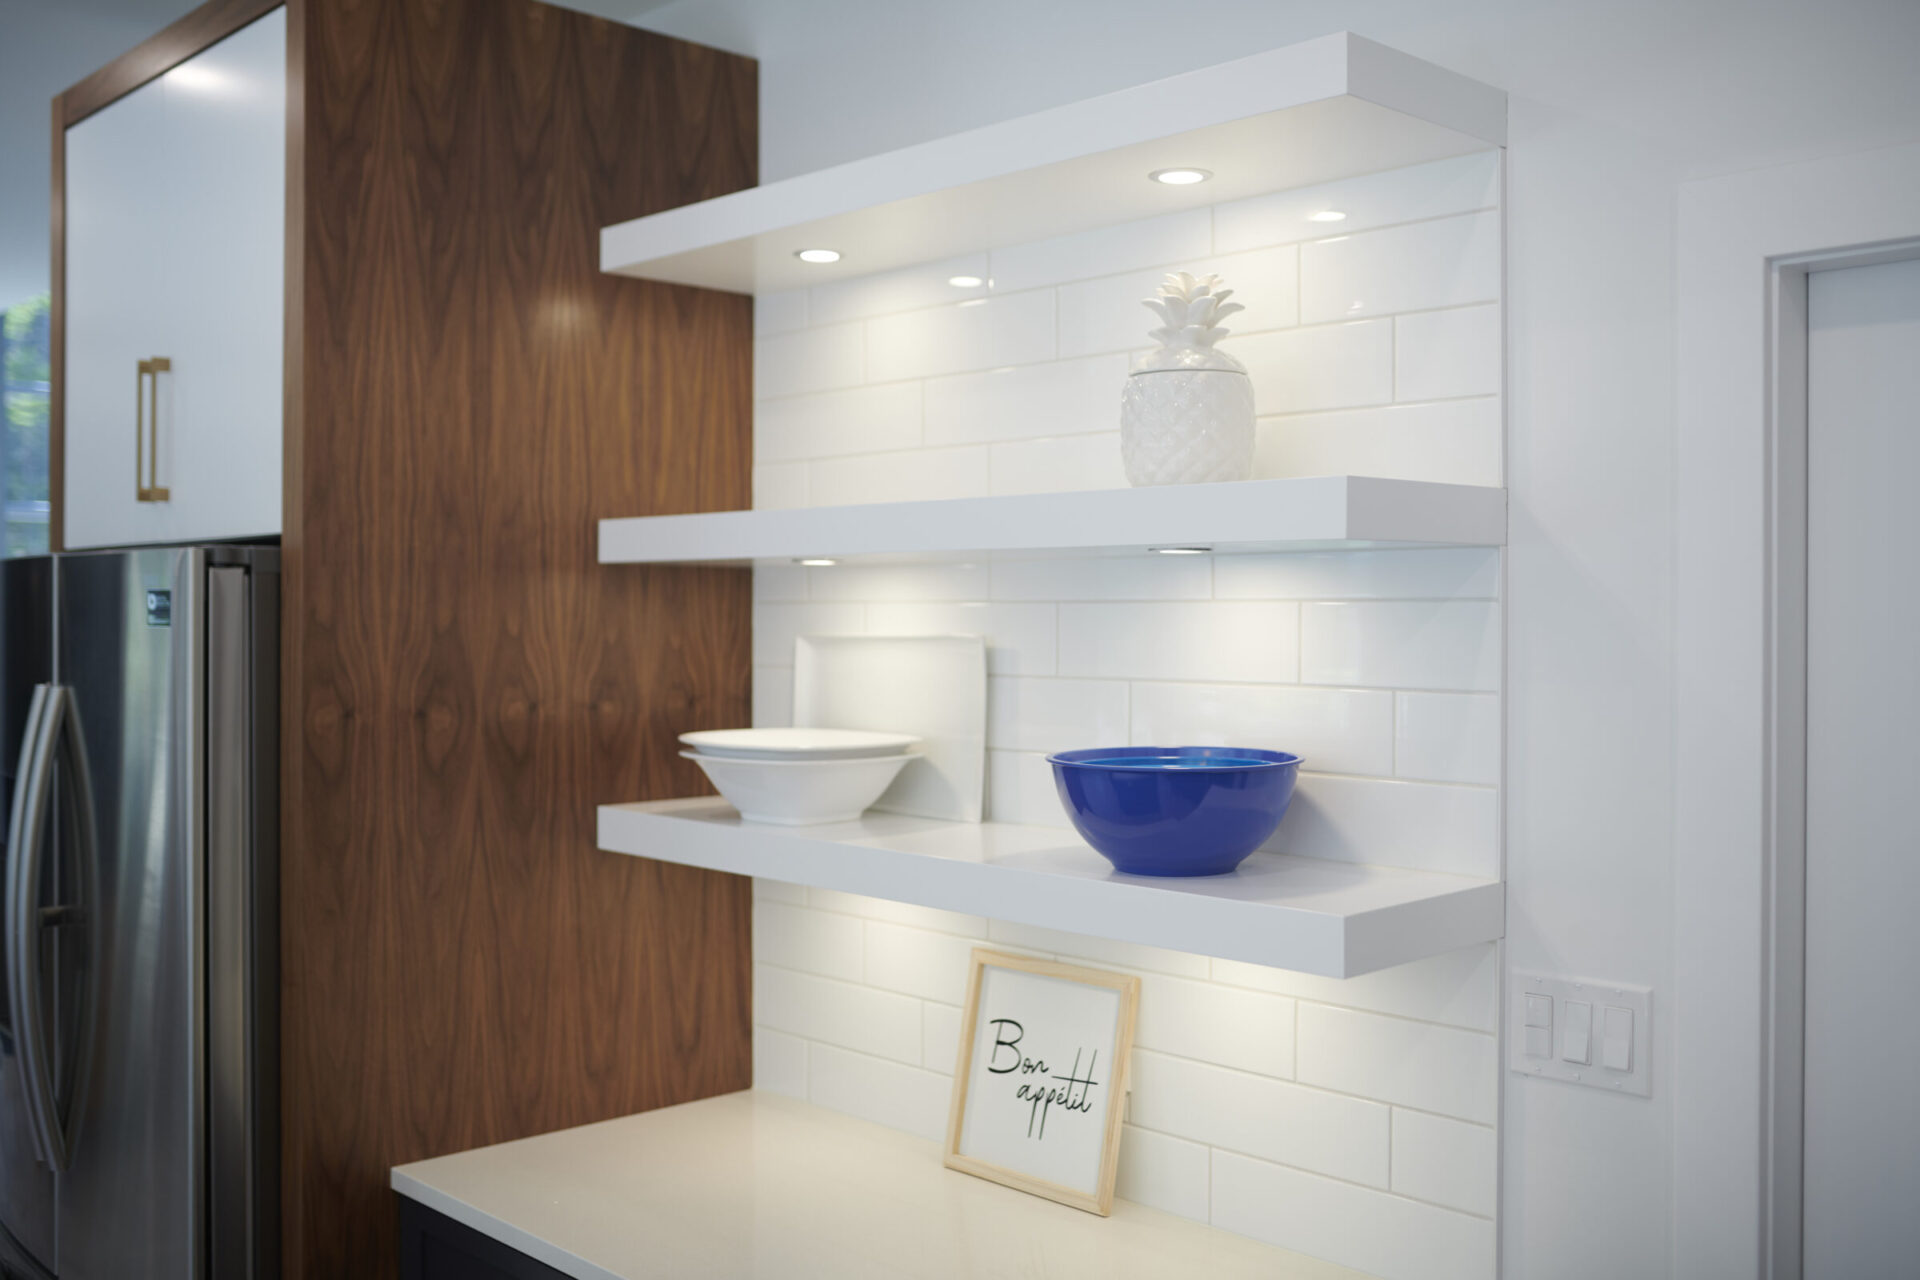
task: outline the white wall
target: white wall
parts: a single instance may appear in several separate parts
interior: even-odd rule
[[[1677,1029],[1671,1001],[1673,876],[1674,206],[1678,179],[1920,138],[1919,6],[1903,1],[1780,4],[1711,0],[1681,6],[1649,0],[1612,4],[1318,0],[1286,5],[1238,0],[1174,11],[1152,0],[985,0],[963,6],[919,0],[682,0],[644,19],[656,28],[761,57],[763,177],[772,178],[1347,27],[1510,91],[1508,212],[1510,450],[1509,962],[1651,985],[1657,991],[1653,1097],[1643,1102],[1549,1082],[1509,1080],[1503,1126],[1506,1186],[1503,1245],[1508,1276],[1671,1275],[1670,1047]],[[1729,1046],[1729,1070],[1748,1070],[1758,1046]]]

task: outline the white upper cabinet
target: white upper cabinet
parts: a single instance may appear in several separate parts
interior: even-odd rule
[[[65,544],[69,548],[210,540],[276,534],[281,531],[286,117],[285,11],[276,10],[70,128],[66,140]]]

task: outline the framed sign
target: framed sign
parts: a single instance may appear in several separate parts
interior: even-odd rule
[[[972,955],[945,1152],[946,1166],[1104,1216],[1110,1213],[1139,988],[1138,978],[1068,964],[976,949]]]

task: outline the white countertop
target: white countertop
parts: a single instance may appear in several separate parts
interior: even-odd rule
[[[780,1096],[742,1092],[394,1168],[394,1190],[580,1280],[791,1280],[875,1277],[1115,1280],[1202,1276],[1225,1280],[1353,1280],[1359,1273],[1119,1200],[1107,1220],[943,1168],[937,1144]]]

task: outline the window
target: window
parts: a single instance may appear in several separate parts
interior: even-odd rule
[[[0,312],[0,461],[0,498],[4,499],[4,556],[17,556],[43,553],[48,550],[49,518],[49,452],[50,298],[44,294]]]

